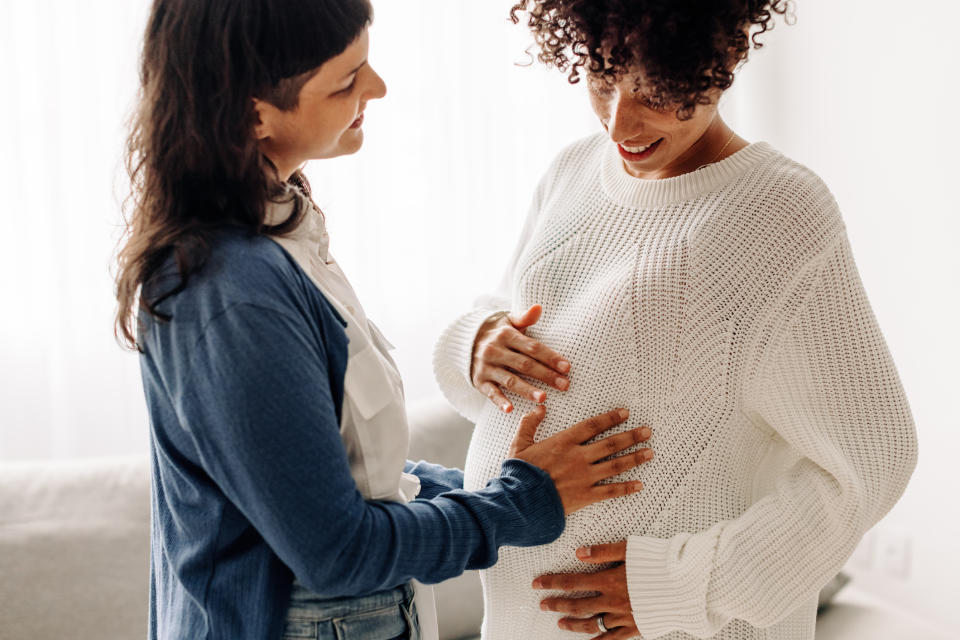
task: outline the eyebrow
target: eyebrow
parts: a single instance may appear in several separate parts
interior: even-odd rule
[[[341,82],[346,79],[355,74],[365,65],[367,64],[367,59],[364,59],[364,60],[361,64],[344,76],[341,80]]]

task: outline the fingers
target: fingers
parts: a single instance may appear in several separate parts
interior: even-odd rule
[[[527,311],[521,314],[512,313],[508,314],[508,319],[512,325],[521,331],[536,323],[539,319],[542,313],[542,305],[536,304],[530,307]]]
[[[597,485],[591,489],[591,502],[595,503],[605,500],[626,496],[641,491],[644,485],[639,481],[628,481],[630,482],[614,483]]]
[[[506,345],[515,351],[530,357],[561,374],[567,374],[570,370],[570,363],[561,355],[540,342],[528,337],[521,333],[515,332],[507,336]]]
[[[566,390],[570,387],[568,378],[557,374],[557,372],[534,359],[516,351],[506,351],[503,355],[502,359],[506,367],[519,374],[529,378],[535,379],[560,390]]]
[[[558,434],[567,436],[573,438],[576,443],[583,443],[591,439],[614,426],[627,420],[629,413],[627,409],[617,409],[612,411],[592,417],[577,424]]]
[[[552,597],[543,599],[540,605],[542,610],[564,613],[579,618],[583,618],[600,613],[629,613],[631,609],[629,599],[607,594],[591,597]]]
[[[599,616],[592,616],[588,618],[570,617],[561,618],[558,622],[558,627],[570,631],[591,634],[601,633],[593,640],[625,640],[640,637],[631,614],[614,613],[607,613],[603,615],[604,626],[608,630],[605,634],[599,630],[598,620]]]
[[[533,589],[540,589],[575,592],[580,591],[594,591],[607,584],[609,580],[602,572],[582,574],[548,574],[537,577],[532,583]],[[541,609],[556,610],[542,604],[559,600],[559,598],[546,598],[541,605]]]
[[[606,605],[602,596],[594,596],[596,597],[574,598],[565,598],[555,597],[542,600],[540,606],[542,610],[562,613],[581,618],[592,615],[597,612],[602,610]]]
[[[576,551],[577,558],[587,563],[599,564],[625,561],[626,557],[627,541],[624,540],[616,543],[602,544],[582,547]]]
[[[592,470],[598,481],[618,475],[637,467],[653,458],[653,451],[649,449],[643,449],[621,456],[619,456],[607,461],[595,464]]]
[[[505,396],[497,385],[488,381],[480,383],[478,390],[485,395],[499,408],[506,413],[512,411],[513,407],[512,403]]]
[[[590,461],[596,461],[611,456],[615,455],[628,448],[636,444],[649,440],[652,434],[652,430],[648,426],[643,426],[627,432],[611,436],[601,439],[594,443],[586,445],[586,452]]]
[[[541,390],[533,386],[518,376],[502,368],[489,368],[487,371],[488,381],[491,381],[506,391],[511,392],[529,399],[535,403],[543,403],[546,399],[546,394]]]
[[[537,405],[534,410],[526,414],[522,418],[517,433],[511,446],[509,452],[510,457],[514,457],[520,452],[534,444],[536,432],[544,417],[546,412],[545,407]]]

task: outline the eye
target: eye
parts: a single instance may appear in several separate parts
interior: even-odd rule
[[[352,92],[356,85],[357,79],[356,74],[353,79],[349,85],[343,89],[339,90],[333,95],[346,95]]]

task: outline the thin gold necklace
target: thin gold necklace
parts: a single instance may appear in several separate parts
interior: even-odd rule
[[[696,170],[699,170],[711,164],[716,163],[726,149],[732,141],[737,134],[733,131],[730,136],[715,157],[709,162],[698,167]]]

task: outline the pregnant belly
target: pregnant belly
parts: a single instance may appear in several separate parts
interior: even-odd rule
[[[579,546],[619,540],[630,534],[643,529],[644,524],[641,509],[642,493],[593,504],[568,516],[564,533],[553,543],[532,548],[503,550],[497,569],[520,571],[528,586],[540,572],[569,571],[587,568],[576,560],[574,553]],[[491,479],[498,476],[523,414],[531,409],[533,405],[518,400],[514,411],[507,415],[490,405],[484,409],[477,423],[468,453],[465,468],[464,489],[479,490]],[[536,437],[538,441],[550,436],[584,419],[608,409],[594,407],[582,408],[574,395],[561,395],[554,392],[550,399],[546,418],[540,426]],[[645,465],[614,478],[614,481],[644,479],[646,470]],[[641,424],[632,418],[626,424],[615,427],[610,433],[626,431]]]
[[[576,549],[582,545],[616,541],[644,529],[646,522],[642,515],[642,494],[591,505],[568,516],[564,533],[553,543],[530,548],[502,547],[497,564],[481,573],[484,587],[485,615],[483,636],[485,640],[514,640],[522,629],[524,640],[555,639],[558,635],[557,620],[562,616],[539,609],[539,601],[551,593],[531,589],[531,582],[540,574],[562,572],[591,572],[596,568],[580,563],[575,556]],[[480,489],[491,479],[498,476],[523,413],[530,410],[531,406],[517,401],[517,408],[510,414],[504,414],[491,405],[478,420],[466,461],[464,487],[468,490]],[[593,414],[584,414],[573,397],[556,398],[551,396],[547,417],[537,433],[538,441]],[[642,479],[643,469],[638,468],[616,479]],[[638,425],[631,422],[618,428],[622,431]]]

